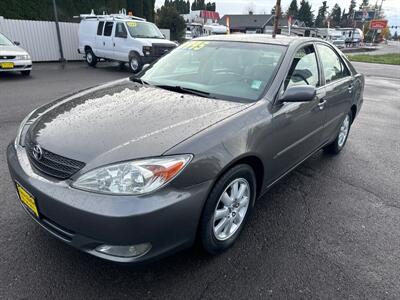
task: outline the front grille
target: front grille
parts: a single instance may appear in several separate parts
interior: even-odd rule
[[[4,55],[0,55],[0,59],[5,59],[3,60],[10,59],[14,59],[17,57],[15,56],[10,56]]]
[[[25,142],[27,154],[31,164],[34,168],[43,173],[52,177],[60,179],[66,179],[70,177],[85,166],[85,163],[75,160],[64,157],[51,152],[45,149],[42,149],[42,156],[40,160],[36,159],[33,154],[33,149],[36,144],[31,140],[29,132]]]
[[[153,44],[152,46],[153,52],[153,56],[160,57],[166,54],[176,47],[177,46],[171,45],[157,44]]]

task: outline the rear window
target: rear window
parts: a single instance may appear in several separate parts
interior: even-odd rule
[[[97,33],[97,35],[102,35],[104,25],[104,21],[100,21],[98,24]]]
[[[107,22],[105,23],[104,32],[104,36],[111,36],[113,26],[113,22]]]

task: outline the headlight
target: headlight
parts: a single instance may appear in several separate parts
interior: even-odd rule
[[[169,156],[120,163],[98,168],[88,172],[79,177],[76,181],[72,183],[72,187],[79,189],[107,194],[128,195],[136,195],[150,193],[160,188],[169,182],[179,174],[191,160],[193,156],[189,154],[185,155]]]
[[[17,54],[16,59],[21,60],[30,60],[30,56],[27,54],[25,55],[18,55]]]
[[[143,46],[143,52],[144,56],[149,56],[151,55],[152,47],[150,46]]]

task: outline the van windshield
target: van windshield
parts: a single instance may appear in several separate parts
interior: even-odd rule
[[[286,47],[277,45],[237,42],[211,41],[203,41],[199,40],[185,43],[160,59],[143,73],[140,79],[147,83],[163,88],[184,91],[194,91],[209,97],[228,100],[255,101],[261,98],[265,89],[269,84],[286,50]]]
[[[11,46],[14,44],[9,40],[5,37],[5,36],[0,33],[0,46]]]
[[[164,39],[163,35],[160,31],[153,23],[143,22],[131,21],[127,21],[126,24],[130,35],[135,38],[153,38]]]

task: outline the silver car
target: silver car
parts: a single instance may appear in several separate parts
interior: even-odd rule
[[[28,76],[32,69],[32,61],[30,56],[27,51],[26,51],[20,47],[18,42],[12,42],[6,37],[0,33],[0,72],[13,72],[17,71],[22,73],[22,75]]]

